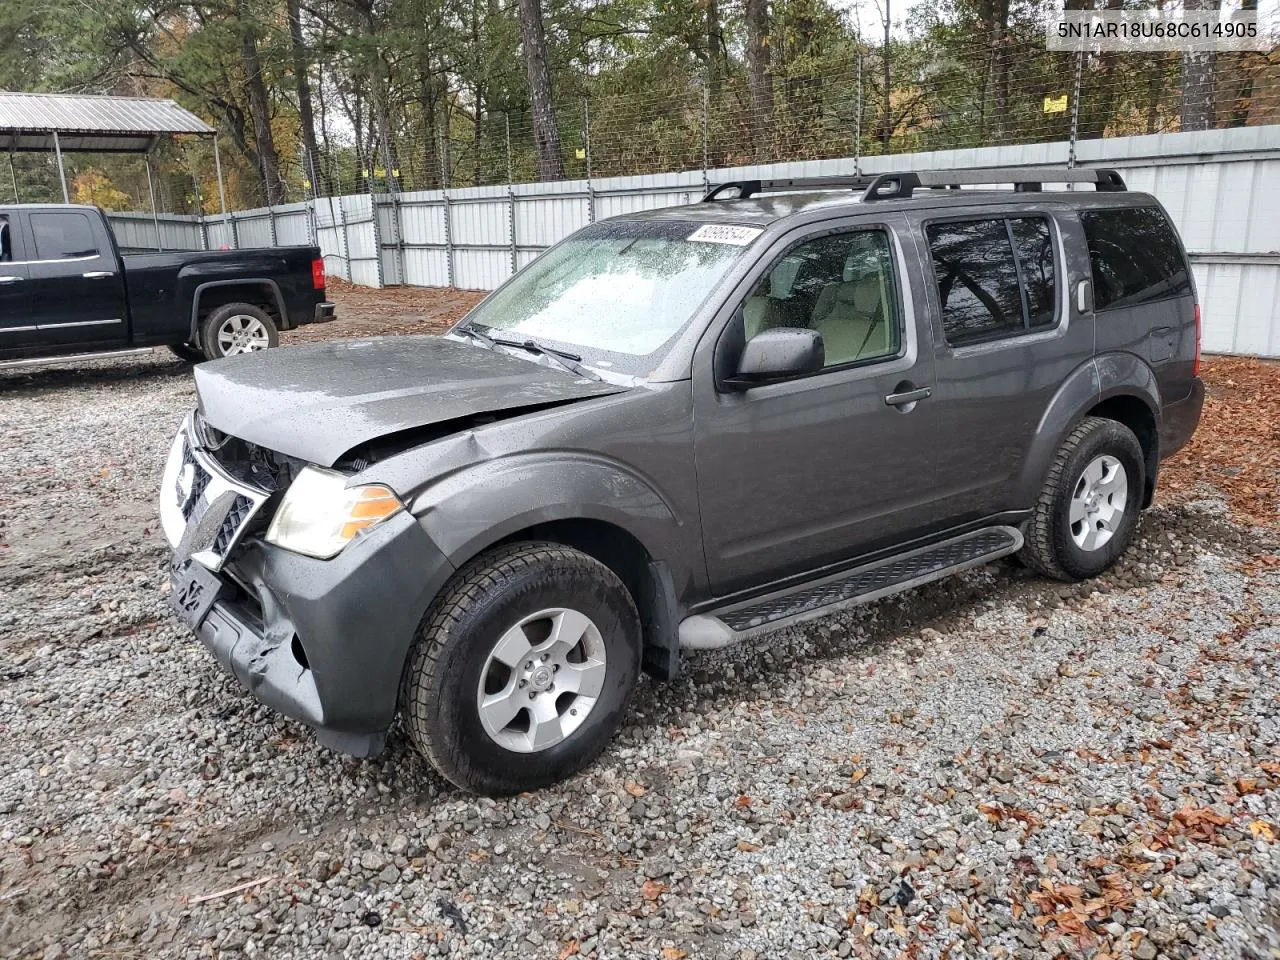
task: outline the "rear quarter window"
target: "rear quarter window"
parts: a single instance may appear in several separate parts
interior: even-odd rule
[[[1188,294],[1191,287],[1190,274],[1172,226],[1162,211],[1154,207],[1142,207],[1087,211],[1080,213],[1089,250],[1094,291],[1095,309],[1120,308]]]

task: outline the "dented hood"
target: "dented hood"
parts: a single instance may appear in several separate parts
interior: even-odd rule
[[[333,342],[257,352],[198,365],[194,371],[199,407],[206,421],[217,429],[266,448],[329,467],[355,447],[387,435],[483,414],[512,415],[524,408],[542,407],[621,392],[627,388],[581,378],[570,372],[464,342],[435,336],[401,336]]]

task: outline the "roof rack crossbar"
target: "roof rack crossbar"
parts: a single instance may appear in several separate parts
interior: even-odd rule
[[[1019,168],[975,168],[954,170],[931,170],[880,174],[866,187],[862,200],[869,201],[910,198],[916,188],[925,187],[936,189],[957,188],[961,186],[1012,184],[1017,192],[1038,192],[1044,183],[1093,183],[1097,191],[1123,191],[1127,189],[1121,176],[1115,169]]]

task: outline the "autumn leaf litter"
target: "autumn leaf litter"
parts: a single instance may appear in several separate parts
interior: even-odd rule
[[[182,368],[159,357],[0,377],[0,592],[0,956],[543,957],[819,957],[1271,956],[1280,946],[1280,754],[1277,721],[1280,567],[1275,526],[1275,427],[1251,421],[1247,446],[1224,437],[1280,386],[1276,366],[1214,360],[1205,434],[1166,473],[1169,495],[1145,517],[1138,543],[1118,569],[1093,585],[1054,585],[1006,562],[725,652],[689,657],[687,676],[670,686],[643,685],[620,738],[592,769],[555,789],[502,801],[478,800],[445,787],[396,737],[387,756],[367,764],[326,753],[308,732],[245,697],[163,610],[163,549],[150,507],[167,441],[192,397]],[[390,325],[438,325],[462,307],[405,297]],[[376,332],[377,306],[355,332]]]

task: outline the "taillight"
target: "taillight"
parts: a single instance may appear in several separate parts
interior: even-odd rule
[[[314,289],[324,291],[326,284],[325,264],[323,258],[317,258],[312,261],[311,267],[313,286]]]
[[[1194,308],[1195,332],[1195,352],[1193,366],[1193,376],[1199,376],[1200,373],[1201,361],[1202,325],[1200,305],[1197,303]]]

